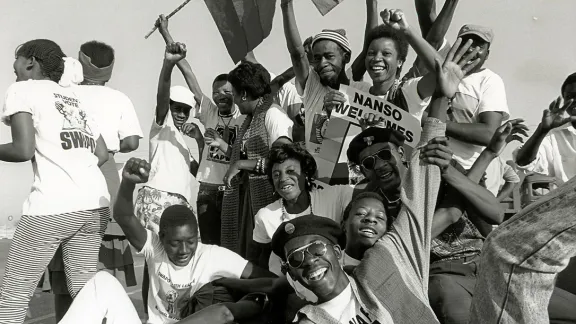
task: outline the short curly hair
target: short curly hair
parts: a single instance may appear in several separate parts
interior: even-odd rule
[[[398,55],[398,59],[402,61],[402,62],[406,62],[407,57],[409,49],[409,44],[407,40],[397,31],[390,27],[386,25],[379,25],[370,31],[367,38],[368,42],[366,43],[371,44],[375,39],[387,38],[393,40],[395,44]],[[401,71],[401,66],[397,71],[397,75],[399,75]]]
[[[44,39],[35,39],[27,42],[19,46],[16,50],[15,57],[23,57],[28,59],[34,57],[39,64],[43,75],[55,82],[59,82],[64,71],[64,59],[66,56],[58,44],[50,40]]]
[[[256,99],[271,93],[271,88],[270,86],[271,78],[269,73],[261,64],[244,61],[228,74],[228,80],[235,90],[240,93],[245,91],[247,95],[253,99]]]
[[[81,45],[80,50],[83,53],[91,59],[91,63],[98,68],[102,68],[110,66],[114,62],[115,58],[115,52],[113,48],[109,45],[105,43],[94,40],[85,43]]]
[[[341,227],[344,228],[345,224],[348,219],[351,212],[352,207],[359,201],[363,199],[374,199],[384,203],[383,197],[379,194],[375,192],[362,192],[353,198],[347,206],[344,211],[342,216]],[[386,213],[386,223],[388,232],[392,228],[394,220],[395,219]]]
[[[317,165],[311,154],[297,143],[292,143],[272,147],[269,152],[267,160],[266,172],[270,182],[273,183],[272,173],[272,169],[275,164],[280,164],[289,159],[294,159],[299,161],[303,172],[309,180],[306,184],[306,190],[309,191],[312,189],[312,181],[315,180],[317,173]]]

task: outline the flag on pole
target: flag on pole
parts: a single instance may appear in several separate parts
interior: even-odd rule
[[[325,15],[329,12],[339,4],[343,2],[345,0],[312,0],[312,1],[323,16]]]
[[[276,0],[204,0],[219,30],[228,51],[235,64],[244,58],[246,54],[254,49],[270,34],[276,6]]]

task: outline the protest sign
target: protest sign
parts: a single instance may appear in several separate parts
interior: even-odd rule
[[[409,113],[382,98],[342,85],[340,90],[348,100],[342,105],[334,108],[324,134],[319,154],[315,157],[318,167],[318,181],[329,185],[348,184],[350,173],[346,151],[351,140],[362,131],[358,119],[372,113],[380,122],[379,127],[392,128],[402,133],[405,137],[404,148],[409,157],[413,147],[418,144],[421,134],[421,122]]]
[[[339,4],[343,2],[345,0],[312,0],[314,4],[317,8],[320,13],[324,16],[325,15],[335,7]]]

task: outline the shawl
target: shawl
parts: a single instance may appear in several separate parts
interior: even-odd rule
[[[265,126],[265,120],[266,114],[272,103],[272,97],[269,95],[265,95],[261,104],[257,106],[252,116],[247,116],[241,127],[240,132],[232,148],[230,165],[241,159],[242,146],[244,142],[246,155],[249,160],[256,160],[260,158],[267,158],[270,146],[268,132]],[[242,215],[240,208],[240,202],[243,197],[239,190],[242,176],[238,175],[231,180],[232,187],[224,192],[221,222],[221,244],[222,246],[242,255],[240,249],[239,240],[241,225],[245,221],[243,217],[254,217],[254,215]],[[274,190],[266,175],[248,173],[248,184],[250,191],[250,202],[252,206],[252,210],[256,212],[274,201],[273,195]]]

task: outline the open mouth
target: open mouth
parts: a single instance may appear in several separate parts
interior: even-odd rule
[[[380,74],[386,72],[386,67],[382,66],[372,66],[371,69],[375,74]]]
[[[368,238],[372,238],[377,236],[378,234],[374,229],[367,227],[363,227],[365,228],[360,228],[359,232],[361,236],[367,237]]]
[[[321,280],[322,279],[323,279],[326,274],[328,269],[327,267],[323,267],[308,274],[306,277],[307,280],[312,282]]]
[[[280,187],[280,190],[283,192],[290,192],[294,186],[290,184],[286,184],[288,185],[284,185]]]
[[[382,180],[386,180],[390,179],[393,175],[393,172],[391,171],[387,171],[389,172],[385,172],[381,174],[380,175],[380,179]]]

